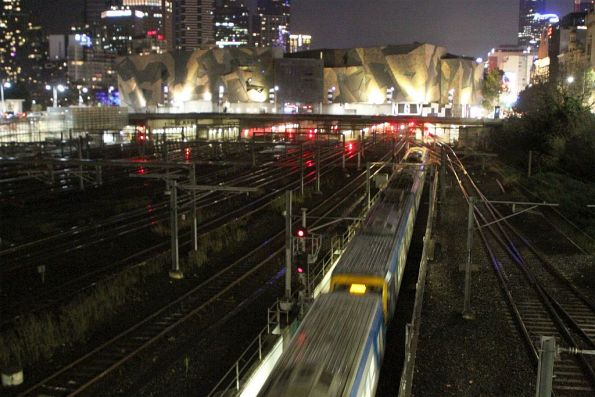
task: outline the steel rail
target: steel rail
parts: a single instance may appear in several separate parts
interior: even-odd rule
[[[281,231],[261,245],[193,289],[179,298],[125,331],[114,337],[100,346],[23,392],[21,396],[29,395],[37,390],[41,392],[47,390],[46,385],[80,364],[112,346],[162,315],[169,312],[171,308],[186,300],[195,301],[192,297],[196,292],[204,290],[205,286],[217,279],[234,267],[247,262],[247,258],[276,240],[284,236],[285,232]],[[141,345],[134,348],[128,352],[92,378],[87,377],[86,381],[68,391],[67,386],[59,385],[50,389],[52,391],[67,391],[67,395],[77,395],[86,390],[92,385],[98,382],[108,374],[153,344],[166,334],[184,322],[206,306],[214,301],[224,293],[253,273],[266,263],[285,251],[282,245],[260,263],[253,267],[245,265],[249,270],[243,276],[237,277],[228,285],[208,300],[173,322],[162,329]],[[347,185],[332,195],[337,196],[348,187]],[[325,205],[329,199],[313,209],[315,211]],[[328,212],[336,209],[335,204]],[[361,177],[357,176],[353,182]],[[71,384],[75,381],[70,379]]]
[[[263,201],[268,197],[272,198],[286,188],[292,186],[298,186],[299,181],[295,181],[285,186],[257,199],[253,202],[241,208],[214,219],[201,223],[200,228],[202,231],[201,235],[207,234],[211,227],[220,226],[229,221],[239,220],[252,215],[267,207],[271,202],[267,202],[249,211],[245,210],[250,206],[256,203]],[[88,272],[84,275],[68,282],[60,286],[45,294],[45,296],[53,296],[52,291],[58,291],[62,292],[65,286],[71,285],[82,284],[84,280],[91,279],[95,276],[106,272],[110,269],[117,268],[135,259],[145,258],[150,254],[161,252],[169,246],[169,242],[163,242],[131,255],[118,262],[110,262],[108,268],[104,267]],[[191,232],[180,233],[180,247],[188,246],[191,242]],[[52,299],[46,304],[39,305],[34,309],[29,310],[34,312],[51,307],[64,299]],[[337,159],[324,166],[330,168],[321,173],[321,176],[326,174],[332,170],[332,165],[340,160],[340,156],[337,155]],[[65,295],[65,299],[75,294],[88,288],[90,286],[85,286],[69,294]],[[2,327],[15,320],[15,317],[3,321]],[[306,184],[314,182],[310,179]]]
[[[593,342],[570,315],[563,309],[561,304],[552,297],[546,290],[529,268],[526,261],[512,241],[507,232],[503,230],[502,225],[498,224],[501,233],[507,241],[505,241],[491,228],[492,235],[497,239],[499,243],[508,253],[521,272],[531,288],[535,291],[541,303],[549,314],[555,326],[567,342],[574,348],[578,348],[578,343],[565,323],[571,326],[589,346],[593,347]],[[493,251],[483,231],[483,227],[479,229],[483,240],[491,256],[493,265],[509,299],[513,299],[509,282],[510,275],[506,276],[501,270],[501,262],[493,255]],[[514,317],[517,321],[526,342],[529,340],[534,360],[537,356],[535,341],[531,339],[526,323],[528,319],[523,319],[521,312],[514,302],[508,302],[513,308]],[[593,388],[595,385],[595,372],[584,356],[574,357],[579,363]],[[495,218],[500,215],[496,210],[490,206],[485,206]],[[469,176],[469,182],[478,193],[485,198]],[[487,224],[487,220],[476,207],[477,213]],[[463,193],[468,198],[468,191],[461,185]],[[559,279],[566,286],[570,283],[565,279]],[[468,175],[463,165],[459,162],[459,167]],[[455,170],[451,163],[451,170],[456,174]],[[457,181],[462,182],[457,174]],[[592,305],[588,305],[592,312]]]

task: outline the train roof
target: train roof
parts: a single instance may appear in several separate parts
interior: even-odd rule
[[[364,352],[369,336],[383,325],[381,303],[377,296],[368,295],[358,296],[340,292],[321,295],[315,302],[269,377],[259,396],[291,397],[296,396],[344,396],[349,391]]]
[[[332,275],[345,274],[349,274],[366,275],[380,277],[384,279],[389,271],[391,254],[394,252],[393,248],[396,239],[394,235],[382,234],[364,234],[360,233],[354,237],[341,257]]]
[[[424,163],[428,161],[429,155],[429,150],[424,147],[411,147],[406,153],[404,157],[403,162],[408,163]]]

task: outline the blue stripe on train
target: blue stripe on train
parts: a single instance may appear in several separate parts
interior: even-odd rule
[[[371,348],[374,347],[374,354],[373,359],[375,363],[377,374],[376,381],[378,380],[381,358],[383,352],[379,351],[378,340],[378,336],[381,332],[383,341],[385,337],[385,332],[382,305],[379,298],[376,314],[372,325],[372,329],[367,339],[363,354],[362,354],[358,368],[356,377],[353,384],[350,394],[351,397],[358,397],[358,393],[361,382],[366,380],[364,372],[366,365],[368,356]]]

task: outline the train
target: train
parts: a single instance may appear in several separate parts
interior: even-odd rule
[[[331,275],[329,292],[321,295],[316,299],[258,394],[260,397],[307,396],[375,396],[385,345],[385,330],[394,313],[405,266],[408,251],[430,161],[429,149],[422,147],[413,147],[408,150],[376,203],[368,213],[362,227],[349,243]]]

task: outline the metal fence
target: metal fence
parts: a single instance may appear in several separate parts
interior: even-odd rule
[[[267,311],[268,322],[258,335],[243,352],[238,359],[209,393],[208,397],[231,395],[235,392],[239,392],[245,384],[246,380],[257,365],[261,363],[263,359],[280,336],[271,337],[282,324],[282,316],[285,315],[285,324],[289,319],[289,314],[280,309],[280,303],[278,299]],[[331,247],[321,261],[321,266],[314,276],[309,278],[308,283],[309,291],[314,291],[314,287],[320,283],[340,258],[346,247],[362,224],[362,220],[368,210],[364,208],[361,212],[359,219],[353,220],[342,235],[334,236],[331,241]],[[372,207],[380,195],[376,194],[372,199]],[[299,290],[293,294],[294,301],[298,299]]]

